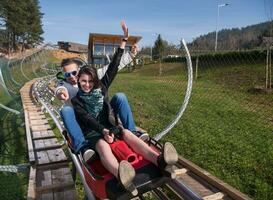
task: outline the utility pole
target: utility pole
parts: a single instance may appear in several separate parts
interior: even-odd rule
[[[223,7],[230,5],[231,4],[226,3],[224,4],[222,4],[218,5],[217,19],[216,30],[215,45],[215,52],[217,52],[218,38],[218,33],[219,19],[220,14],[219,11],[220,13],[220,8]]]

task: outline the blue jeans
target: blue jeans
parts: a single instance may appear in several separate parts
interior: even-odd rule
[[[81,149],[86,143],[84,136],[80,127],[76,120],[74,109],[70,106],[65,106],[61,109],[60,113],[65,127],[68,131],[72,141],[73,147],[76,152],[79,152]],[[132,131],[135,131],[135,124],[134,122],[132,113],[126,95],[123,93],[116,93],[112,98],[110,102],[111,106],[112,107],[115,114],[118,115],[124,127],[124,128],[128,129]]]
[[[125,94],[123,93],[116,93],[112,98],[110,102],[111,107],[112,107],[114,112],[120,119],[122,123],[124,128],[131,130],[129,131],[134,131],[136,130],[134,121],[131,109],[129,105],[129,103]]]
[[[77,153],[82,148],[85,143],[85,139],[81,129],[76,119],[73,107],[69,106],[65,105],[67,106],[62,107],[61,112],[60,110],[61,117],[63,121],[65,128],[68,130],[69,134],[70,137],[72,141],[73,148]]]

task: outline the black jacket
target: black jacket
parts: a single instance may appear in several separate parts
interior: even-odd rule
[[[101,115],[106,118],[106,124],[113,126],[117,125],[117,121],[116,121],[109,102],[108,94],[108,90],[118,71],[118,67],[122,56],[124,51],[124,49],[118,48],[118,49],[115,53],[111,62],[105,74],[101,80],[102,86],[102,93],[104,97],[103,108],[100,114]],[[93,117],[86,111],[85,106],[81,99],[79,97],[79,92],[75,97],[71,99],[72,104],[74,108],[76,118],[84,134],[85,135],[91,132],[91,131],[95,131],[101,133],[106,126],[105,123],[101,124],[99,123],[97,119]]]

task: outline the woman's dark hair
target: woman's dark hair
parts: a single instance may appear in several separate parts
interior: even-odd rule
[[[82,67],[79,71],[78,76],[78,81],[82,74],[85,74],[90,75],[94,84],[94,87],[92,88],[96,89],[100,87],[101,87],[101,82],[98,77],[96,68],[89,65],[86,65]]]

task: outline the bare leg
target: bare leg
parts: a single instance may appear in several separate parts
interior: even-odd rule
[[[118,170],[119,164],[115,156],[114,156],[108,143],[102,139],[101,139],[97,142],[96,147],[96,149],[100,157],[102,163],[105,168],[116,177],[118,177]]]
[[[159,153],[158,153],[151,148],[144,142],[136,136],[130,131],[128,129],[124,129],[123,132],[123,138],[126,143],[137,153],[141,155],[147,160],[148,160],[156,165],[158,165],[157,160]]]
[[[105,140],[101,139],[97,142],[96,147],[96,149],[99,154],[102,163],[104,167],[118,179],[124,187],[124,188],[132,193],[135,196],[139,193],[132,182],[135,176],[135,171],[134,169],[129,162],[125,161],[121,161],[119,164],[116,158],[113,154],[109,145]]]

